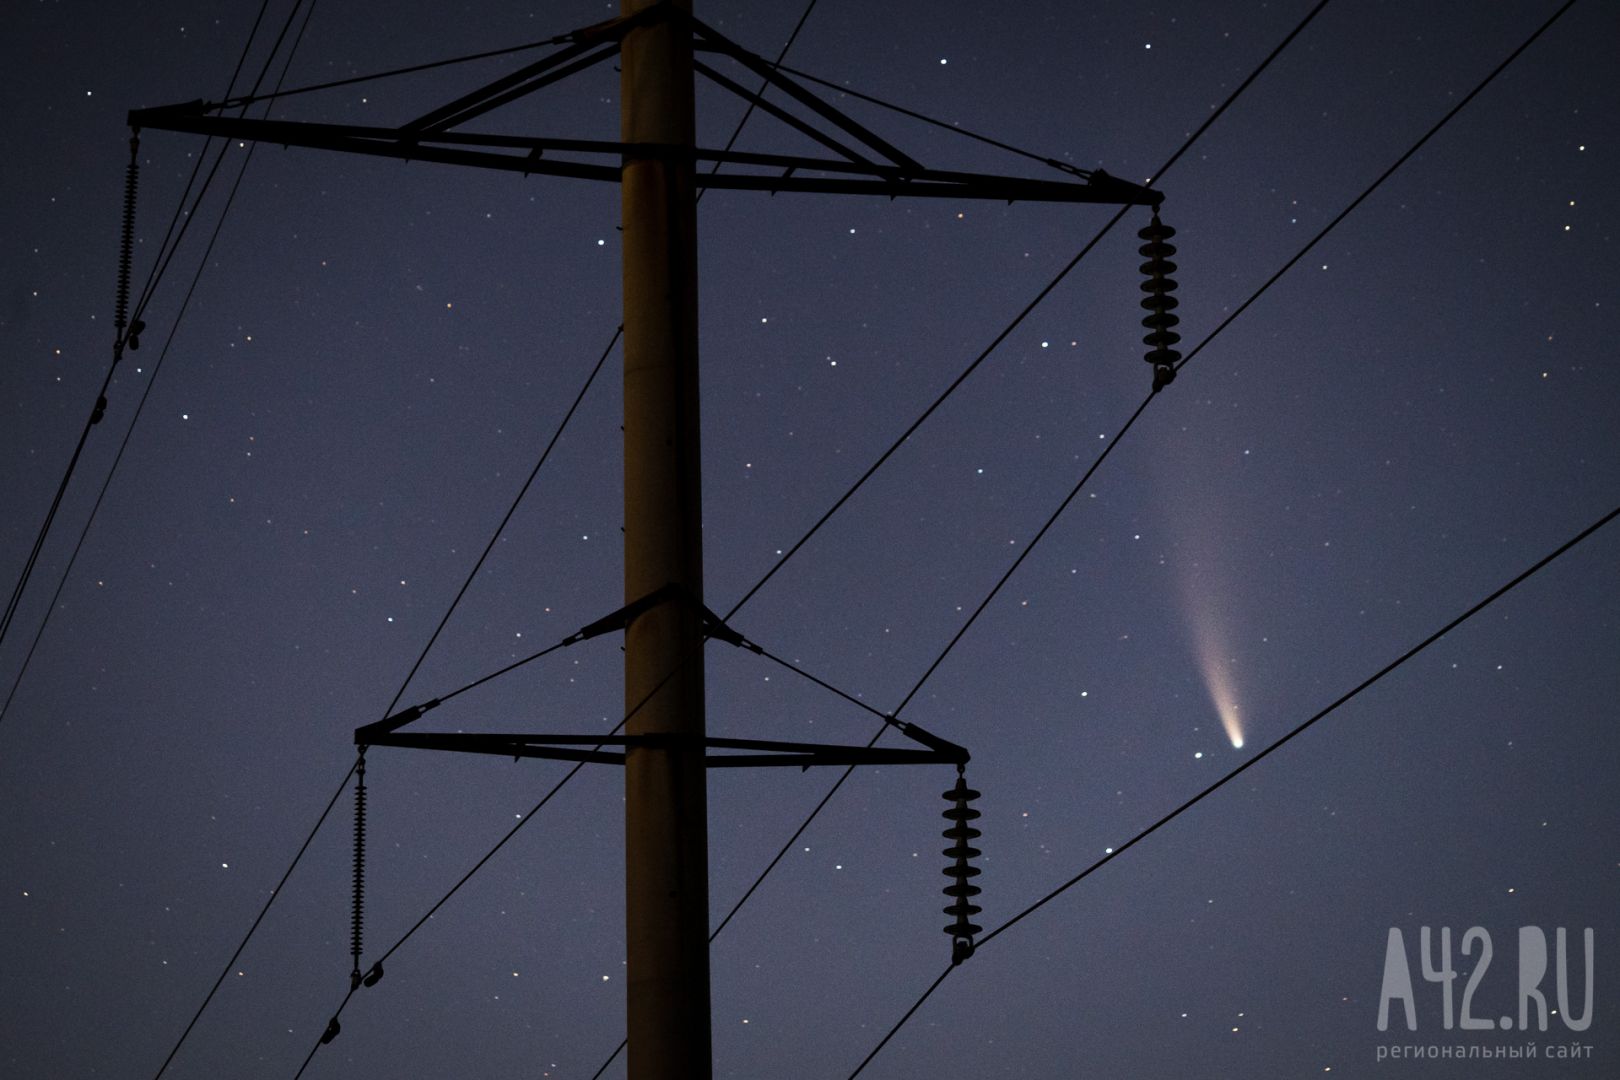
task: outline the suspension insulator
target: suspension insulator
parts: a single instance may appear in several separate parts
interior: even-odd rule
[[[1182,354],[1171,347],[1180,341],[1180,335],[1172,329],[1180,320],[1172,311],[1179,303],[1171,294],[1179,285],[1170,275],[1176,271],[1176,264],[1169,259],[1177,250],[1168,240],[1175,235],[1175,230],[1163,224],[1156,213],[1150,224],[1137,233],[1145,242],[1138,251],[1147,260],[1139,268],[1145,278],[1140,287],[1146,295],[1140,304],[1148,313],[1141,323],[1149,331],[1142,339],[1149,349],[1143,358],[1154,367],[1153,388],[1156,392],[1170,383],[1175,375],[1175,366]]]
[[[132,133],[130,141],[130,159],[126,173],[115,304],[115,353],[122,349],[127,321],[139,171],[138,153],[139,143],[138,133]]]
[[[357,761],[355,798],[353,887],[351,941],[351,954],[353,961],[351,976],[351,989],[360,987],[362,980],[360,964],[363,942],[363,921],[366,809],[365,760],[363,752]]]
[[[953,961],[959,962],[972,952],[974,935],[983,929],[969,920],[983,909],[970,901],[982,891],[970,881],[981,873],[980,869],[969,864],[969,860],[982,854],[969,843],[982,834],[968,823],[980,817],[980,811],[968,805],[981,796],[979,792],[969,788],[959,766],[956,784],[942,796],[952,805],[941,814],[952,823],[943,833],[944,838],[951,842],[951,846],[943,850],[943,854],[954,861],[942,870],[950,881],[943,891],[953,902],[942,911],[955,920],[943,928],[953,939]]]

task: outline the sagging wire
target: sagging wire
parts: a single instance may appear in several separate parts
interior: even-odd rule
[[[1618,506],[1546,556],[1303,723],[1112,851],[990,932],[980,943],[981,947],[1029,915],[1259,761],[1413,657],[1620,515]],[[1178,371],[1243,312],[1450,121],[1573,6],[1575,0],[1567,0],[1558,9],[1316,235],[1176,364]],[[954,969],[954,963],[940,974],[850,1074],[849,1080],[857,1077]],[[1309,22],[1324,4],[1319,4],[1304,21]]]
[[[1432,645],[1620,516],[1620,506],[1617,506],[1481,600],[1269,745],[1149,825],[985,935],[977,944],[981,948],[1039,909],[1197,804]],[[902,1016],[847,1079],[854,1080],[909,1020],[960,963],[953,960]]]
[[[107,393],[124,350],[135,224],[136,200],[139,178],[139,139],[136,131],[130,138],[130,160],[126,168],[126,173],[115,296],[115,338],[112,358],[93,406],[8,600],[4,613],[0,618],[0,644],[2,644],[13,623],[22,598],[91,432],[104,418],[108,404]]]

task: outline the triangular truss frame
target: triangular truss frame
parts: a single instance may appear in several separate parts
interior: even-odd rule
[[[682,154],[678,148],[607,141],[489,134],[457,130],[468,122],[617,55],[625,33],[645,21],[669,17],[687,22],[693,35],[694,71],[828,149],[834,156],[816,157],[697,148],[691,151],[695,163],[713,163],[717,168],[695,170],[698,188],[940,198],[1159,206],[1163,193],[1096,171],[1061,165],[1073,180],[1049,180],[928,168],[777,69],[774,65],[688,14],[665,3],[561,36],[567,45],[395,128],[248,118],[223,115],[242,101],[187,103],[132,110],[128,121],[133,128],[187,132],[224,138],[516,172],[619,182],[622,158]],[[821,127],[739,84],[704,61],[710,55],[733,60],[822,121]]]
[[[363,751],[372,745],[482,754],[514,758],[537,758],[624,766],[627,750],[638,747],[669,749],[702,748],[707,768],[732,767],[858,765],[965,764],[971,757],[966,749],[891,715],[884,718],[889,725],[924,749],[906,749],[718,737],[700,738],[667,734],[625,735],[525,733],[405,732],[401,730],[441,703],[436,698],[355,730],[354,742]],[[682,588],[671,583],[576,631],[560,643],[566,646],[628,627],[639,615],[666,602],[694,609],[705,636],[761,655],[764,649],[739,634]]]

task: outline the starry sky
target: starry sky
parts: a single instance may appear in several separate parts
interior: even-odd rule
[[[141,350],[125,355],[0,654],[0,689],[9,694],[48,609],[51,614],[0,726],[0,1071],[11,1076],[150,1076],[159,1069],[351,765],[353,728],[382,716],[621,320],[616,186],[264,146],[254,153],[204,266],[203,250],[248,147],[232,146],[148,307]],[[1615,67],[1620,8],[1587,0],[1566,15],[1205,349],[1155,399],[901,714],[973,752],[986,927],[996,927],[1291,730],[1620,503]],[[1620,526],[1608,526],[1229,784],[987,944],[938,988],[862,1076],[1491,1077],[1522,1076],[1523,1061],[1378,1060],[1388,1047],[1591,1047],[1549,1075],[1612,1076],[1617,1055]],[[716,191],[699,208],[706,600],[733,607],[1107,221],[1113,208]],[[590,765],[527,821],[567,765],[379,748],[368,754],[367,963],[393,944],[516,823],[525,827],[392,956],[305,1076],[591,1077],[624,1035],[622,774]],[[884,712],[896,708],[1145,397],[1135,209],[1089,254],[731,621],[754,642]],[[258,5],[25,2],[0,40],[8,164],[0,173],[0,572],[16,580],[108,367],[129,108],[223,96]],[[1144,181],[1307,14],[1307,2],[877,5],[821,0],[787,54],[790,66],[1071,165]],[[1334,0],[1158,183],[1176,240],[1184,352],[1231,313],[1553,13],[1555,3]],[[947,965],[941,765],[857,769],[712,946],[714,1066],[721,1077],[846,1077]],[[621,604],[620,352],[615,349],[400,702],[442,695],[555,642]],[[295,1074],[347,990],[351,825],[346,792],[164,1075],[286,1078]],[[323,0],[286,71],[289,88],[535,41],[614,15],[603,3],[444,5]],[[421,730],[605,732],[623,716],[620,650],[608,635],[519,668],[430,712]],[[1496,949],[1472,996],[1475,1018],[1515,1013],[1518,928],[1569,929],[1573,1016],[1582,1000],[1581,932],[1594,930],[1596,995],[1586,1030],[1444,1030],[1441,986],[1420,974],[1420,928],[1451,928],[1457,1007],[1478,961],[1460,942],[1477,925]],[[712,772],[709,785],[711,905],[720,920],[838,778],[836,769]],[[862,744],[875,717],[763,658],[714,642],[706,650],[710,734]],[[282,99],[276,118],[393,126],[513,69],[532,53]],[[484,131],[617,139],[618,82],[606,64],[483,118]],[[824,90],[828,98],[929,166],[1062,179],[1038,163]],[[135,285],[146,280],[203,139],[151,130],[142,135]],[[700,2],[696,14],[750,49],[774,58],[804,7]],[[1409,951],[1419,1029],[1375,1026],[1391,928]],[[707,85],[697,97],[699,142],[723,145],[745,106]],[[737,141],[743,151],[814,153],[804,137],[757,113]],[[288,5],[270,5],[238,88],[264,67]],[[50,600],[127,430],[128,444],[56,603]]]

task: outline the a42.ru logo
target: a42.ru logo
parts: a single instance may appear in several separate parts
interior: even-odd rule
[[[1542,1033],[1548,1029],[1549,1007],[1543,984],[1550,966],[1547,934],[1537,926],[1523,926],[1518,929],[1517,982],[1517,1017],[1506,1013],[1498,1019],[1472,1016],[1474,997],[1494,959],[1490,933],[1480,926],[1471,927],[1462,934],[1459,951],[1464,959],[1479,955],[1461,991],[1460,1008],[1454,1015],[1455,985],[1459,975],[1453,964],[1451,927],[1440,927],[1438,937],[1425,925],[1419,931],[1420,972],[1424,981],[1439,985],[1442,1028],[1460,1030],[1530,1030],[1533,1022]],[[1408,1031],[1417,1031],[1415,990],[1404,936],[1399,928],[1389,928],[1377,1020],[1377,1030],[1388,1031],[1390,1003],[1401,1003]],[[1584,991],[1578,1018],[1570,1009],[1568,946],[1566,930],[1562,926],[1555,930],[1554,978],[1556,1013],[1567,1029],[1578,1032],[1589,1028],[1592,1016],[1594,952],[1594,930],[1584,929]]]

